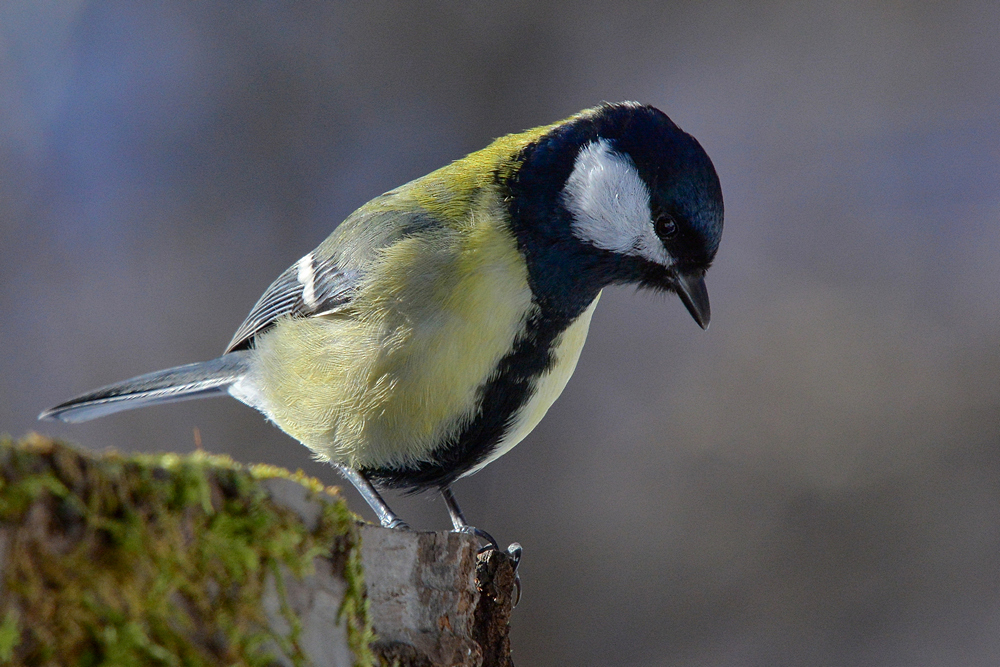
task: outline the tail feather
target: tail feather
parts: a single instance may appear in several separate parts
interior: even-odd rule
[[[245,375],[248,368],[248,352],[240,351],[227,354],[214,360],[180,366],[143,375],[103,387],[60,404],[41,413],[39,419],[78,423],[117,412],[150,405],[180,401],[226,394],[229,387]]]

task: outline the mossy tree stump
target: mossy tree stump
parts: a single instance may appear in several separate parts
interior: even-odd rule
[[[0,442],[0,664],[27,665],[511,665],[507,632],[514,572],[505,553],[476,558],[476,541],[460,534],[391,531],[361,524],[333,487],[271,466],[240,466],[227,457],[205,455],[87,455],[36,435],[19,443]]]

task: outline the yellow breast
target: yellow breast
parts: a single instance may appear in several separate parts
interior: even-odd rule
[[[464,226],[439,229],[405,239],[382,250],[348,309],[332,316],[283,320],[257,343],[258,373],[255,384],[261,388],[262,408],[278,426],[323,457],[355,468],[397,466],[425,459],[436,445],[475,416],[477,389],[488,380],[501,358],[510,350],[532,304],[526,267],[509,232],[497,225],[495,215],[471,215]]]

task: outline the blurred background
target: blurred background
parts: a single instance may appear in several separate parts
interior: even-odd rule
[[[726,233],[709,281],[713,326],[703,334],[676,299],[620,289],[606,291],[575,377],[546,419],[519,448],[454,489],[469,519],[502,541],[522,543],[523,601],[513,616],[513,654],[518,665],[997,665],[1000,660],[1000,9],[996,2],[824,3],[698,1],[588,2],[155,3],[9,0],[0,11],[0,429],[16,437],[34,429],[96,449],[192,451],[197,427],[206,450],[303,469],[333,484],[338,476],[248,408],[232,400],[192,402],[129,413],[73,427],[34,421],[39,411],[85,390],[147,371],[217,356],[267,284],[367,199],[484,146],[495,136],[556,120],[606,99],[651,102],[700,140],[716,164],[726,199]],[[391,501],[408,522],[430,530],[450,525],[439,497],[418,495]],[[372,516],[352,492],[353,507]]]

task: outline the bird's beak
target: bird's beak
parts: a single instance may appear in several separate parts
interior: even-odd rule
[[[709,299],[707,289],[702,275],[697,275],[678,273],[674,280],[676,292],[693,318],[702,329],[707,329],[709,325],[711,316]]]

